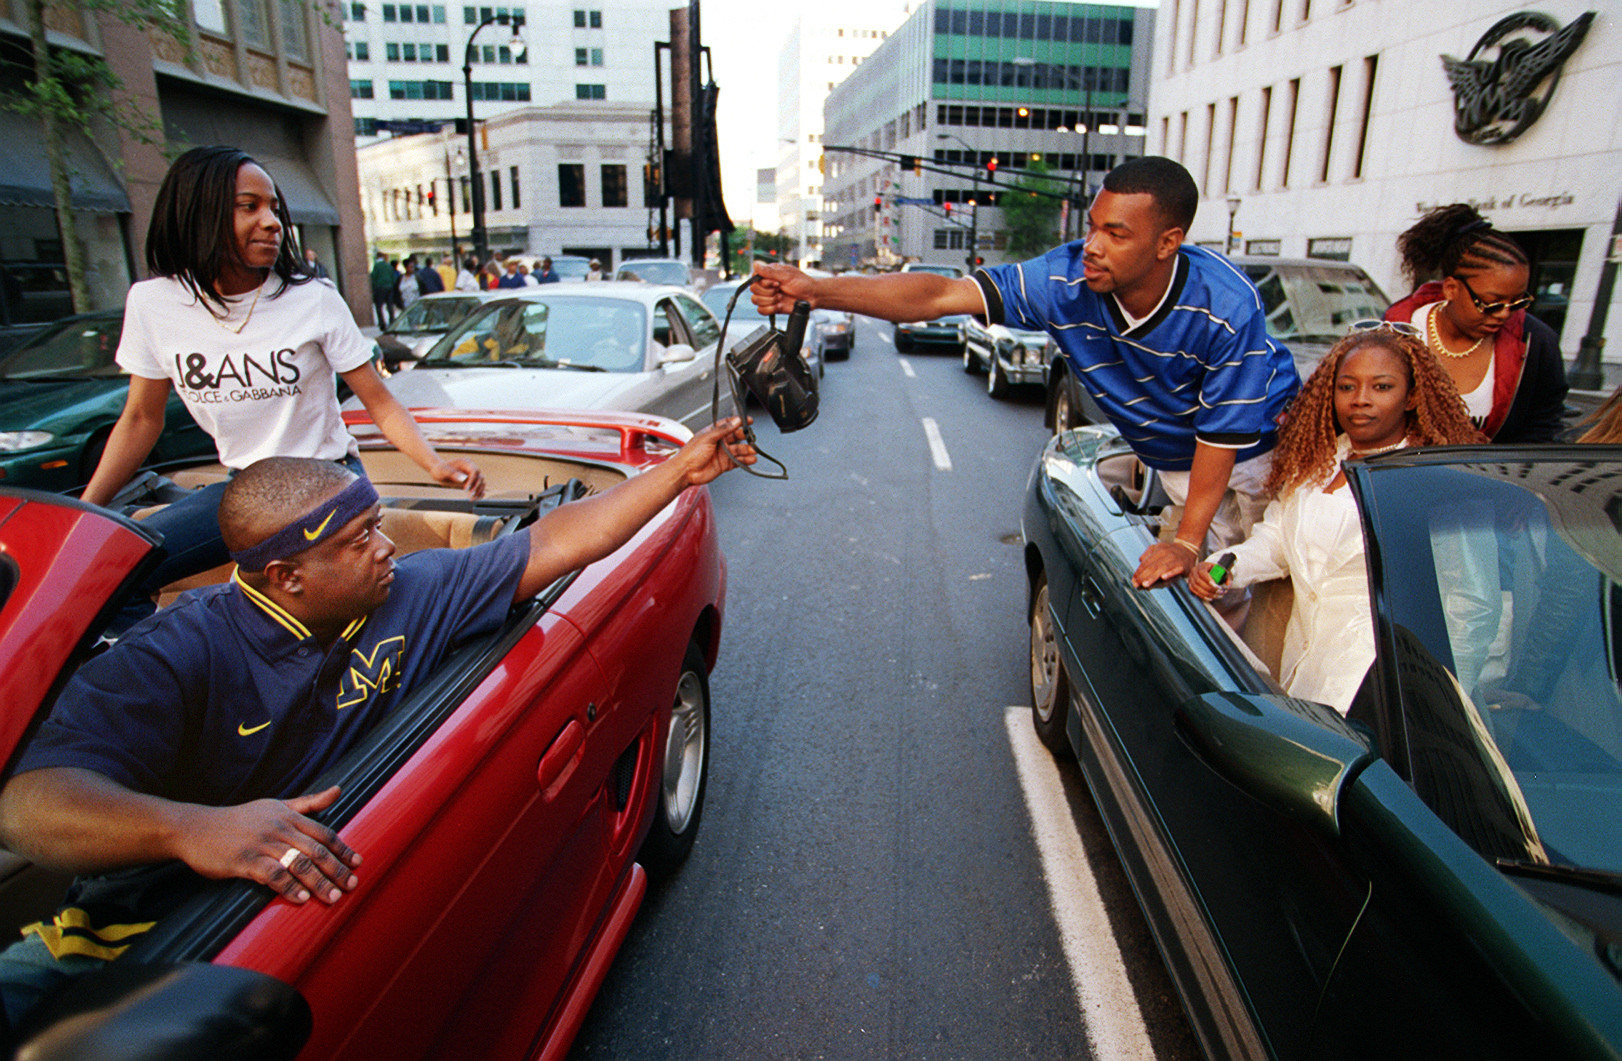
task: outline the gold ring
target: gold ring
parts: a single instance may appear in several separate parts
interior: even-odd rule
[[[290,869],[292,864],[302,853],[295,847],[289,847],[286,852],[282,855],[279,861],[284,868]]]

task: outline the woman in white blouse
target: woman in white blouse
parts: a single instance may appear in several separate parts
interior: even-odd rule
[[[1342,463],[1414,445],[1482,442],[1470,422],[1454,384],[1406,324],[1369,322],[1377,326],[1352,332],[1326,354],[1286,414],[1268,483],[1275,497],[1248,539],[1231,548],[1233,559],[1223,588],[1211,579],[1212,562],[1200,563],[1190,575],[1191,591],[1209,601],[1224,589],[1287,576],[1292,579],[1294,603],[1282,650],[1280,682],[1289,695],[1324,703],[1345,715],[1375,653],[1364,561],[1364,547],[1357,510],[1346,484]]]

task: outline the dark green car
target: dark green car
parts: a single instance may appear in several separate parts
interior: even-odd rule
[[[68,317],[48,326],[0,359],[0,484],[57,492],[70,491],[87,483],[95,468],[112,428],[124,406],[129,382],[114,361],[122,326],[123,312],[110,310]],[[177,395],[171,392],[166,408],[166,425],[147,461],[151,466],[215,453],[214,440],[197,425]]]
[[[1037,461],[1022,516],[1030,590],[1032,700],[1037,734],[1059,755],[1075,754],[1207,1055],[1221,1057],[1617,1058],[1622,1049],[1622,447],[1473,447],[1402,451],[1346,466],[1366,537],[1376,657],[1348,714],[1286,696],[1272,676],[1292,596],[1286,584],[1261,583],[1241,636],[1179,583],[1145,592],[1129,584],[1140,554],[1159,535],[1164,495],[1113,429],[1085,427],[1056,436]]]

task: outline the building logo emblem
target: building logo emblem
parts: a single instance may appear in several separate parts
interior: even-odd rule
[[[1583,41],[1596,13],[1588,11],[1563,28],[1553,17],[1533,12],[1519,12],[1502,18],[1481,37],[1464,60],[1443,54],[1441,60],[1455,96],[1455,133],[1464,141],[1478,145],[1508,144],[1518,138],[1540,118],[1555,93],[1563,63]]]

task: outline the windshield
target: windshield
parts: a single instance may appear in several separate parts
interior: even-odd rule
[[[1392,629],[1414,788],[1457,833],[1490,860],[1622,871],[1622,683],[1622,462],[1607,460],[1498,461],[1438,467],[1370,469],[1379,563]]]
[[[699,296],[700,300],[710,311],[718,322],[725,319],[727,303],[737,289],[735,285],[710,287]],[[751,326],[767,321],[766,317],[758,312],[748,294],[744,293],[733,308],[731,320],[733,324],[747,324]]]
[[[474,367],[498,362],[530,367],[580,367],[622,372],[644,372],[649,332],[645,308],[638,302],[604,298],[582,297],[500,302],[488,304],[436,343],[423,365]]]
[[[1359,269],[1346,266],[1318,266],[1291,264],[1282,266],[1248,265],[1245,270],[1260,291],[1267,314],[1267,329],[1276,340],[1332,343],[1345,336],[1349,326],[1357,321],[1382,318],[1389,303],[1376,284]]]
[[[446,332],[480,303],[478,299],[466,297],[434,298],[418,299],[402,314],[395,319],[384,331],[390,334],[432,332]]]
[[[689,281],[688,269],[684,263],[675,261],[631,261],[621,265],[618,276],[622,279],[642,280],[652,283],[686,286]]]
[[[963,275],[962,270],[954,266],[931,265],[914,263],[908,266],[904,271],[909,272],[924,272],[954,278],[958,278]]]
[[[111,315],[67,322],[57,325],[34,337],[0,362],[0,378],[14,380],[57,377],[118,376],[121,372],[114,360],[122,329],[122,315]]]
[[[573,259],[555,259],[552,264],[553,272],[562,280],[585,280],[589,276],[590,270],[589,260],[575,258]]]

